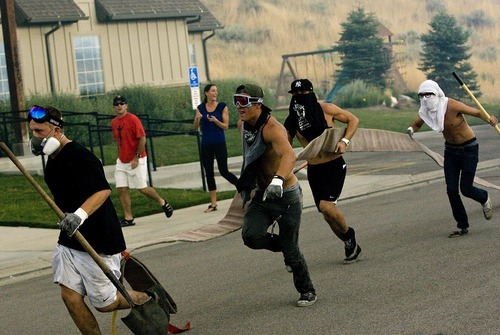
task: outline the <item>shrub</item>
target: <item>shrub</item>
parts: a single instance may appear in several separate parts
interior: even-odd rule
[[[221,39],[227,43],[245,41],[246,39],[246,29],[241,25],[231,25],[224,28],[224,29],[220,31],[216,34],[216,38],[217,38]]]
[[[495,23],[494,19],[488,16],[484,11],[485,10],[479,9],[481,10],[475,10],[471,12],[467,15],[463,15],[461,18],[461,22],[469,28],[482,29],[480,28],[492,27],[496,24]]]
[[[429,13],[436,13],[441,12],[446,10],[446,4],[445,4],[440,0],[426,0],[425,4],[426,6],[426,11]]]
[[[497,60],[497,50],[495,46],[488,46],[483,50],[478,53],[479,58],[484,61],[493,63],[494,62]]]
[[[249,11],[255,11],[253,12],[258,13],[261,11],[262,7],[259,0],[243,0],[245,1],[240,1],[239,6],[239,12],[245,13]]]
[[[378,105],[382,103],[383,99],[383,94],[380,89],[374,86],[366,84],[364,81],[356,80],[346,85],[333,99],[332,102],[339,106],[343,108],[358,108]]]
[[[312,3],[308,6],[310,7],[311,11],[318,13],[323,13],[327,11],[328,10],[328,6],[323,2],[318,2],[316,3]]]

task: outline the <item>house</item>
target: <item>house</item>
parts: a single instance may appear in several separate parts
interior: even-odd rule
[[[18,51],[24,94],[35,93],[61,92],[78,94],[82,96],[92,96],[127,85],[148,84],[157,86],[184,85],[189,84],[188,67],[198,66],[199,82],[209,80],[207,61],[206,41],[215,34],[215,30],[224,28],[221,24],[199,0],[14,0],[17,30]],[[0,36],[0,99],[9,98],[9,90],[5,57],[3,32]]]

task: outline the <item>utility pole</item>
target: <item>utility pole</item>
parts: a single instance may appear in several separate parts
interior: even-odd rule
[[[26,118],[26,112],[18,112],[25,110],[22,80],[18,49],[15,13],[14,0],[1,0],[0,4],[2,27],[6,60],[10,97],[12,117],[17,118]],[[16,146],[13,151],[18,154],[24,155],[24,150],[29,139],[28,124],[23,122],[13,124]]]

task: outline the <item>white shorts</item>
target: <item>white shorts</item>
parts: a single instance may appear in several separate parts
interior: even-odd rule
[[[139,158],[139,162],[138,166],[134,169],[131,168],[131,163],[122,163],[118,158],[116,162],[115,175],[114,173],[116,187],[127,187],[131,189],[142,189],[148,187],[147,180],[147,156],[143,157],[144,158]]]
[[[54,283],[62,285],[84,296],[88,295],[91,305],[97,308],[102,308],[108,306],[116,301],[117,289],[87,252],[78,251],[58,244],[54,250],[53,263],[53,279]],[[113,255],[99,255],[116,278],[120,278],[121,274],[120,269],[121,253]]]

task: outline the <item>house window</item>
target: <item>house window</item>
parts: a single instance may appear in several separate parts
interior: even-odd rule
[[[9,86],[7,70],[6,61],[6,57],[5,53],[4,44],[3,42],[0,42],[0,100],[6,100],[10,98]]]
[[[100,49],[100,43],[97,36],[83,36],[74,38],[74,43],[76,63],[78,83],[81,96],[93,96],[99,94],[104,93],[104,82]]]

